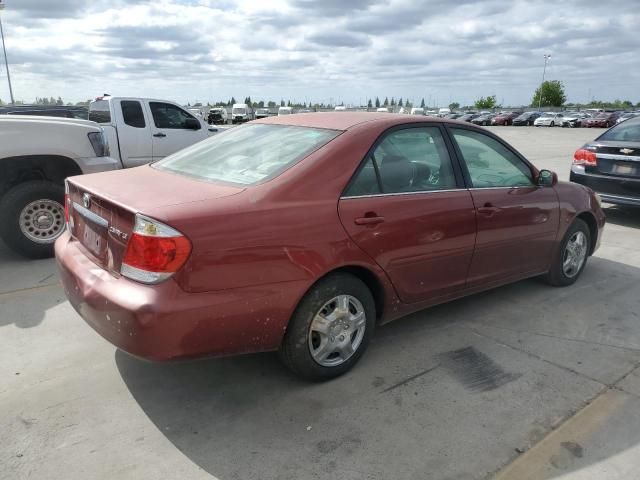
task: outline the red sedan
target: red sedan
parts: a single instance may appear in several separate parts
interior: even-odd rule
[[[506,113],[501,113],[492,119],[491,124],[494,125],[502,125],[504,126],[513,125],[513,120],[518,117],[523,113],[521,112],[504,112]]]
[[[231,129],[153,164],[126,170],[68,178],[66,206],[68,230],[55,244],[57,261],[67,296],[80,315],[103,337],[132,355],[157,360],[278,350],[284,362],[299,375],[313,379],[331,378],[349,370],[363,354],[377,325],[442,302],[541,274],[550,284],[562,286],[575,282],[600,241],[605,218],[595,194],[584,186],[559,181],[551,171],[539,170],[497,136],[467,123],[403,115],[339,112],[270,117]]]
[[[617,119],[619,118],[619,113],[615,112],[611,113],[607,112],[602,112],[592,118],[589,118],[583,121],[584,125],[589,128],[598,127],[603,128],[607,128],[611,127],[616,124]]]

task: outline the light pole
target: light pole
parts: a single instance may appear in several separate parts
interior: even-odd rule
[[[541,88],[540,86],[539,101],[538,109],[540,112],[541,106],[542,91],[543,89],[544,81],[546,70],[547,63],[551,56],[550,54],[544,54],[544,65],[542,79]]]
[[[7,57],[5,44],[3,30],[1,21],[0,17],[0,36],[2,40],[2,44],[3,48],[5,63],[7,75],[10,97],[11,104],[14,104],[14,99],[13,95],[11,82],[9,69]],[[0,11],[4,9],[5,3],[4,5],[4,0],[0,0]]]

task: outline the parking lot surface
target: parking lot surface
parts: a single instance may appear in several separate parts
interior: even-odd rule
[[[53,260],[26,261],[0,245],[0,432],[0,471],[6,479],[202,479],[437,479],[530,478],[597,479],[632,478],[640,469],[640,211],[609,206],[603,243],[574,287],[552,288],[534,278],[424,311],[379,328],[367,354],[352,372],[326,384],[310,384],[296,379],[282,367],[274,353],[172,364],[147,363],[119,352],[88,327],[69,305],[58,282]],[[495,127],[491,128],[541,168],[551,169],[567,180],[573,152],[601,131],[586,129]]]

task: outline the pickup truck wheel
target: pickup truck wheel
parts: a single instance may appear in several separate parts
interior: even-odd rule
[[[0,201],[0,236],[10,248],[20,254],[29,258],[44,258],[53,256],[54,241],[65,231],[64,208],[64,188],[48,181],[30,181],[18,185],[9,190]]]

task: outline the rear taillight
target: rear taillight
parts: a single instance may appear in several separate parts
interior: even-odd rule
[[[597,164],[597,160],[596,153],[592,151],[585,149],[580,149],[575,152],[574,157],[573,164],[579,165],[596,166]]]
[[[136,222],[131,236],[128,242],[121,268],[121,275],[143,283],[153,284],[161,282],[169,278],[183,266],[191,252],[191,243],[186,237],[176,230],[155,220],[136,214]]]
[[[64,207],[64,211],[65,223],[69,228],[70,215],[71,207],[72,209],[71,202],[71,198],[70,198],[68,182],[65,179],[65,184]]]

